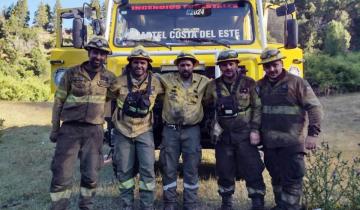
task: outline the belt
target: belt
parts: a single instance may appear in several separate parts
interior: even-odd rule
[[[190,125],[175,124],[171,124],[164,122],[164,124],[165,126],[174,130],[179,130],[189,128],[197,125],[198,124]]]

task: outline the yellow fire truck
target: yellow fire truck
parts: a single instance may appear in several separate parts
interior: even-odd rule
[[[222,0],[109,0],[108,9],[102,16],[100,9],[85,3],[82,8],[61,9],[58,13],[56,47],[51,53],[52,78],[51,87],[53,92],[68,67],[79,64],[87,59],[87,53],[84,49],[85,42],[95,35],[102,35],[108,40],[113,53],[107,60],[107,68],[119,76],[127,63],[126,59],[133,47],[141,44],[149,51],[153,61],[153,72],[164,73],[173,71],[177,69],[173,62],[180,51],[184,50],[193,52],[200,62],[195,71],[211,78],[220,77],[219,67],[215,65],[218,53],[224,49],[233,49],[239,53],[240,63],[239,69],[256,80],[262,78],[264,74],[260,61],[260,53],[267,47],[277,47],[287,57],[284,61],[284,67],[290,72],[299,76],[303,77],[303,51],[297,47],[298,31],[294,4],[274,5],[262,0],[234,0],[230,1]]]

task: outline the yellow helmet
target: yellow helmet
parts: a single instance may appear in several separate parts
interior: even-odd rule
[[[239,59],[238,58],[238,53],[234,50],[225,50],[221,51],[217,59],[216,65],[218,65],[223,62],[228,61],[234,61],[238,63],[240,63]]]
[[[178,65],[178,64],[181,60],[188,59],[192,61],[194,65],[195,66],[199,64],[199,61],[198,61],[193,53],[186,51],[181,51],[180,53],[174,61],[174,64],[177,65]]]
[[[130,55],[127,58],[127,59],[130,63],[132,59],[137,58],[144,59],[148,61],[150,64],[152,61],[152,59],[151,59],[149,54],[142,45],[139,45],[137,46],[132,50]]]
[[[266,48],[260,56],[261,60],[261,63],[260,61],[259,65],[268,63],[279,60],[286,58],[286,57],[282,55],[279,49],[275,48]]]
[[[108,54],[112,54],[112,52],[110,48],[107,40],[102,37],[93,37],[87,44],[84,48],[88,51],[91,49],[96,49],[104,51],[108,53]]]

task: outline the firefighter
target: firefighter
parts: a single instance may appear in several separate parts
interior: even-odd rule
[[[115,174],[119,182],[121,209],[133,209],[134,198],[135,178],[138,169],[140,176],[139,180],[140,208],[144,210],[153,209],[155,182],[155,177],[154,166],[155,160],[153,130],[153,108],[157,94],[163,93],[163,89],[159,80],[151,72],[151,64],[152,60],[143,46],[136,46],[127,59],[129,63],[126,67],[124,74],[117,78],[111,89],[112,93],[116,96],[117,105],[113,117],[113,121],[115,126],[114,137],[114,154],[113,161]],[[138,168],[136,165],[138,160]]]
[[[266,167],[272,178],[272,183],[276,206],[272,209],[281,210],[296,210],[301,209],[300,202],[302,194],[302,183],[305,170],[304,159],[305,152],[304,145],[306,149],[315,149],[320,131],[320,123],[322,115],[322,108],[320,103],[313,91],[308,82],[297,76],[291,74],[284,70],[282,59],[285,58],[278,49],[267,48],[261,55],[261,63],[266,74],[258,83],[258,89],[262,104],[262,117],[261,134],[264,147],[264,160]],[[309,123],[308,128],[308,132],[305,139],[303,131],[305,124],[306,112],[308,116]]]
[[[53,175],[50,188],[50,192],[52,203],[50,208],[54,210],[67,209],[71,192],[72,179],[76,158],[80,159],[81,184],[79,206],[80,209],[92,209],[95,190],[97,183],[98,172],[103,162],[102,157],[103,134],[104,112],[105,104],[109,87],[115,78],[114,74],[105,69],[104,65],[108,54],[112,54],[106,39],[95,37],[87,44],[85,48],[88,52],[89,60],[77,66],[71,68],[66,71],[56,91],[55,96],[52,117],[52,130],[50,136],[50,140],[56,143],[55,153],[52,161],[51,168]],[[63,123],[60,127],[60,119]]]
[[[198,171],[198,167],[201,161],[200,128],[199,124],[203,117],[202,100],[209,78],[193,72],[194,68],[199,62],[194,55],[188,52],[181,52],[173,63],[178,67],[178,72],[160,75],[160,79],[165,91],[162,114],[164,125],[162,135],[162,143],[160,147],[160,161],[162,168],[163,196],[165,210],[173,210],[178,206],[177,201],[177,171],[180,155],[182,155],[183,163],[183,172],[184,176],[183,183],[184,190],[183,195],[183,209],[190,210],[195,210],[198,206],[198,198],[197,193],[199,186]]]
[[[264,166],[257,148],[260,141],[259,131],[261,118],[261,104],[258,95],[255,90],[256,84],[254,80],[242,74],[238,70],[239,61],[237,52],[233,50],[226,50],[219,53],[216,65],[219,65],[222,75],[218,78],[210,82],[206,91],[204,100],[207,105],[211,104],[215,107],[216,113],[215,117],[216,123],[222,131],[218,141],[215,145],[216,167],[216,171],[218,178],[219,193],[222,198],[221,210],[225,210],[232,209],[232,196],[235,190],[235,179],[239,176],[245,180],[249,198],[252,198],[252,210],[262,210],[264,206],[265,185],[263,179],[262,174]]]

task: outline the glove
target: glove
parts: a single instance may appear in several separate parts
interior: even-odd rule
[[[260,136],[258,131],[251,131],[250,136],[250,141],[251,145],[252,145],[256,146],[260,144]]]
[[[57,142],[57,138],[58,132],[53,130],[52,130],[50,134],[50,137],[49,138],[51,142],[56,143]]]
[[[223,132],[223,129],[218,122],[214,120],[212,125],[212,129],[210,131],[211,140],[214,145],[216,145],[219,140],[220,142],[220,137]]]

